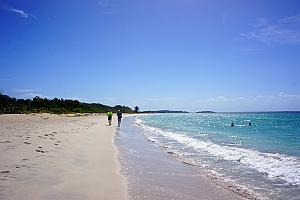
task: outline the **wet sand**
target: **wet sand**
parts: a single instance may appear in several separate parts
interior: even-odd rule
[[[97,116],[69,117],[47,114],[31,114],[29,115],[0,115],[0,199],[12,200],[33,199],[79,199],[127,199],[127,191],[126,180],[120,173],[120,167],[117,158],[118,153],[114,143],[114,139],[116,128],[116,121],[114,120],[112,126],[107,126],[107,121],[105,115]]]
[[[202,199],[211,200],[224,200],[243,199],[242,197],[222,187],[218,186],[211,180],[194,166],[188,165],[174,159],[173,155],[163,151],[161,148],[146,140],[140,128],[133,124],[134,120],[132,117],[123,119],[122,125],[116,137],[116,143],[120,152],[119,155],[122,168],[122,172],[128,179],[128,194],[130,200],[168,200],[172,199],[181,200],[198,200]]]

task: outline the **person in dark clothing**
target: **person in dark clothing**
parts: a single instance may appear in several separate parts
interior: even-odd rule
[[[120,127],[122,117],[122,113],[119,109],[117,113],[118,121],[118,126]]]

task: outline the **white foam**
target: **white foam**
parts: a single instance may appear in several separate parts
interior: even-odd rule
[[[169,131],[164,131],[160,129],[144,125],[142,120],[136,118],[136,123],[147,131],[149,131],[158,135],[174,140],[179,143],[185,145],[194,149],[198,151],[205,151],[209,153],[214,156],[230,161],[234,162],[238,162],[248,167],[255,169],[260,172],[267,174],[269,178],[273,180],[278,178],[288,184],[300,185],[300,162],[299,158],[294,157],[281,154],[265,153],[250,149],[245,149],[237,147],[227,146],[223,146],[207,141],[203,141],[180,134]]]

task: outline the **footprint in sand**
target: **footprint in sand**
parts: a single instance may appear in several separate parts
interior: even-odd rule
[[[39,135],[38,137],[42,139],[46,139],[46,137]]]
[[[26,142],[22,142],[25,144],[32,144],[30,142],[24,141]]]
[[[7,143],[11,143],[11,141],[1,141],[0,144],[2,143],[3,144]]]
[[[21,164],[23,165],[16,165],[15,169],[16,167],[17,169],[27,167],[25,168],[29,168],[31,167],[25,164]]]
[[[6,170],[4,171],[0,171],[0,174],[3,174],[4,175],[0,180],[7,180],[8,176],[10,173],[10,171]]]
[[[38,149],[34,151],[37,151],[35,152],[45,153],[45,151],[44,150],[40,150]]]

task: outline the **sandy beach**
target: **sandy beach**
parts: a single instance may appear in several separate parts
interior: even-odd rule
[[[120,167],[117,159],[118,153],[113,141],[116,130],[116,121],[113,121],[113,126],[107,126],[106,116],[102,115],[94,116],[70,117],[47,114],[32,114],[28,115],[0,115],[0,199],[12,200],[33,199],[127,199],[126,179],[120,173]]]
[[[116,117],[113,117],[113,126],[107,126],[107,119],[105,115],[85,116],[66,116],[47,114],[31,114],[27,115],[0,115],[0,199],[11,200],[44,199],[65,199],[86,200],[110,199],[114,200],[131,199],[175,199],[179,200],[194,199],[241,199],[240,196],[216,186],[199,173],[196,169],[180,162],[151,144],[132,124],[132,119],[125,116],[121,128],[117,127]]]

